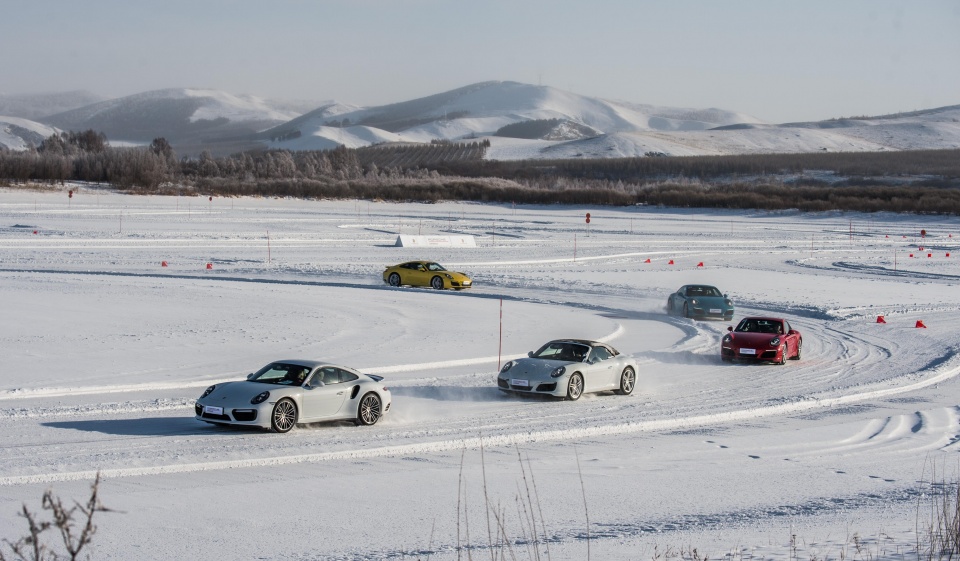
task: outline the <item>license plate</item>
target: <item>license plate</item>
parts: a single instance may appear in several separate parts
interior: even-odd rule
[[[511,379],[510,383],[514,386],[525,387],[529,387],[530,385],[529,381],[527,380],[515,379]]]
[[[719,314],[723,311],[720,309],[711,309],[708,311],[712,314]]]
[[[741,348],[740,350],[740,354],[743,355],[756,355],[756,350],[751,348]]]
[[[208,406],[204,406],[204,413],[216,415],[223,415],[223,408],[221,407]]]

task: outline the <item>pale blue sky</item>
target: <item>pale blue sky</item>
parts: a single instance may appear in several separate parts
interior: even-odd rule
[[[0,58],[0,93],[13,94],[84,89],[112,97],[169,87],[200,87],[286,99],[334,100],[361,105],[375,105],[412,99],[487,80],[508,80],[547,85],[580,94],[656,105],[737,110],[773,122],[889,113],[960,104],[960,0],[647,1],[643,0],[342,0],[332,1],[125,0],[0,0],[0,42],[6,54]]]

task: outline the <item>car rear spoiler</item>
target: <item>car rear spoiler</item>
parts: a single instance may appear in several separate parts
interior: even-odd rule
[[[382,376],[375,375],[369,374],[366,375],[374,380],[374,381],[379,382],[383,380],[385,378]]]

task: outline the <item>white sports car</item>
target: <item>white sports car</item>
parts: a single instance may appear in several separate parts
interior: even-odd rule
[[[550,341],[535,352],[528,353],[528,358],[509,361],[502,367],[497,380],[499,389],[506,392],[547,395],[577,400],[583,393],[613,391],[626,396],[633,392],[636,382],[637,363],[633,358],[622,355],[612,347],[601,342],[573,339]]]
[[[196,418],[209,423],[250,426],[256,426],[282,433],[290,431],[296,424],[338,420],[353,420],[358,425],[374,425],[391,407],[391,392],[381,383],[382,377],[363,374],[352,369],[324,362],[307,360],[281,360],[267,365],[257,372],[247,376],[247,380],[217,384],[207,388],[195,403]]]

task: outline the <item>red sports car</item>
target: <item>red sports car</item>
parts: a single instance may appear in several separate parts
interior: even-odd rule
[[[724,336],[721,343],[721,360],[728,361],[739,359],[774,362],[783,365],[787,359],[799,360],[801,356],[802,342],[802,335],[790,326],[787,320],[780,318],[758,317],[747,317],[740,321],[736,328],[728,327],[729,333]]]

